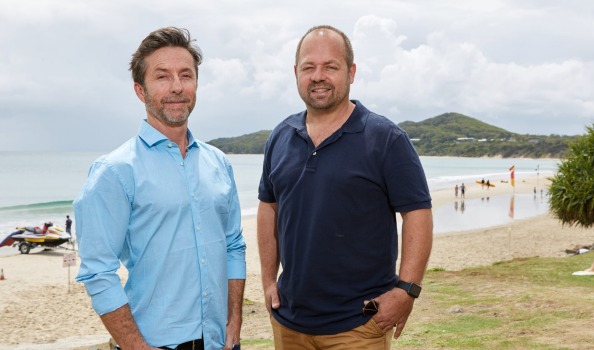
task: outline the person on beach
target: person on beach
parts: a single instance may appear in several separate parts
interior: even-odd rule
[[[455,186],[455,197],[458,198],[458,196],[459,188],[457,184]]]
[[[77,281],[84,283],[95,310],[114,339],[122,349],[230,349],[240,341],[241,316],[246,273],[245,245],[240,224],[240,208],[232,169],[228,160],[221,151],[194,138],[187,125],[196,100],[198,68],[202,60],[202,53],[186,29],[168,27],[153,31],[144,39],[132,57],[130,65],[136,95],[145,105],[147,118],[142,121],[137,135],[112,152],[97,159],[91,167],[88,178],[74,204],[81,262]],[[128,277],[125,287],[121,286],[117,271],[121,263],[128,269]]]
[[[69,215],[66,216],[65,229],[68,234],[71,234],[71,231],[72,221],[69,216]]]
[[[461,194],[461,198],[465,198],[465,186],[463,182],[460,187]]]
[[[395,339],[400,336],[418,296],[432,246],[432,227],[431,200],[424,172],[418,156],[406,133],[386,118],[370,111],[361,102],[349,99],[349,91],[356,72],[351,43],[344,33],[333,27],[324,25],[312,28],[302,37],[297,47],[294,70],[298,91],[306,106],[306,110],[288,117],[274,129],[266,143],[262,177],[260,181],[257,232],[265,303],[271,315],[275,349],[389,349],[393,331]],[[398,275],[396,271],[398,248],[396,212],[402,215],[402,258]],[[283,271],[277,281],[280,263]]]

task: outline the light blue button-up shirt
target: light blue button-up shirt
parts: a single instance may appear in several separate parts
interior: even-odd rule
[[[228,279],[246,279],[245,244],[241,230],[239,202],[231,165],[222,152],[193,138],[188,130],[189,146],[184,160],[177,146],[145,121],[141,125],[138,135],[111,153],[96,160],[92,166],[87,180],[74,204],[76,227],[81,265],[76,281],[84,283],[92,301],[92,306],[99,315],[109,313],[128,303],[141,333],[150,345],[174,347],[191,339],[204,338],[206,349],[221,349],[224,345],[228,298]],[[120,267],[120,261],[128,271],[128,278],[124,288],[116,272]]]

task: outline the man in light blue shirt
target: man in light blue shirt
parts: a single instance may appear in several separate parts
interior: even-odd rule
[[[87,180],[74,204],[81,266],[76,280],[84,283],[95,310],[114,339],[122,349],[230,349],[239,342],[243,294],[246,274],[245,245],[241,231],[239,203],[231,165],[221,151],[195,139],[187,128],[187,120],[195,104],[199,66],[202,56],[200,49],[194,45],[187,30],[169,27],[150,32],[133,55],[130,65],[136,94],[146,107],[147,119],[141,123],[138,135],[107,155],[100,157],[92,166]],[[124,288],[117,273],[121,262],[129,272]]]

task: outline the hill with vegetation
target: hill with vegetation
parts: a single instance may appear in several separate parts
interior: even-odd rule
[[[580,136],[540,135],[518,134],[493,126],[473,118],[457,113],[447,113],[419,122],[408,121],[398,124],[408,133],[420,155],[432,156],[491,157],[499,157],[510,158],[515,157],[538,158],[563,158],[565,153],[569,148],[569,143],[575,140]]]
[[[224,151],[222,152],[233,154],[260,154],[264,153],[264,147],[267,139],[271,132],[271,130],[262,130],[257,132],[236,137],[223,138],[219,138],[206,142]]]
[[[470,117],[456,113],[447,113],[419,122],[406,121],[397,125],[405,130],[413,141],[418,153],[422,156],[494,157],[511,158],[515,157],[536,158],[564,158],[566,152],[569,148],[569,144],[581,136],[541,135],[517,134],[491,125]],[[208,142],[226,153],[243,154],[254,154],[263,153],[266,140],[271,131],[263,130],[255,133],[235,137],[214,139]]]

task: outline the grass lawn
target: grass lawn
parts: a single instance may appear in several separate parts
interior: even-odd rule
[[[453,272],[436,269],[427,272],[421,297],[417,300],[412,314],[400,339],[393,341],[392,349],[539,349],[594,349],[594,276],[571,276],[572,271],[582,270],[590,266],[594,260],[594,252],[581,255],[559,258],[541,258],[519,259],[486,267],[474,268]],[[274,349],[271,339],[242,339],[242,349]]]

